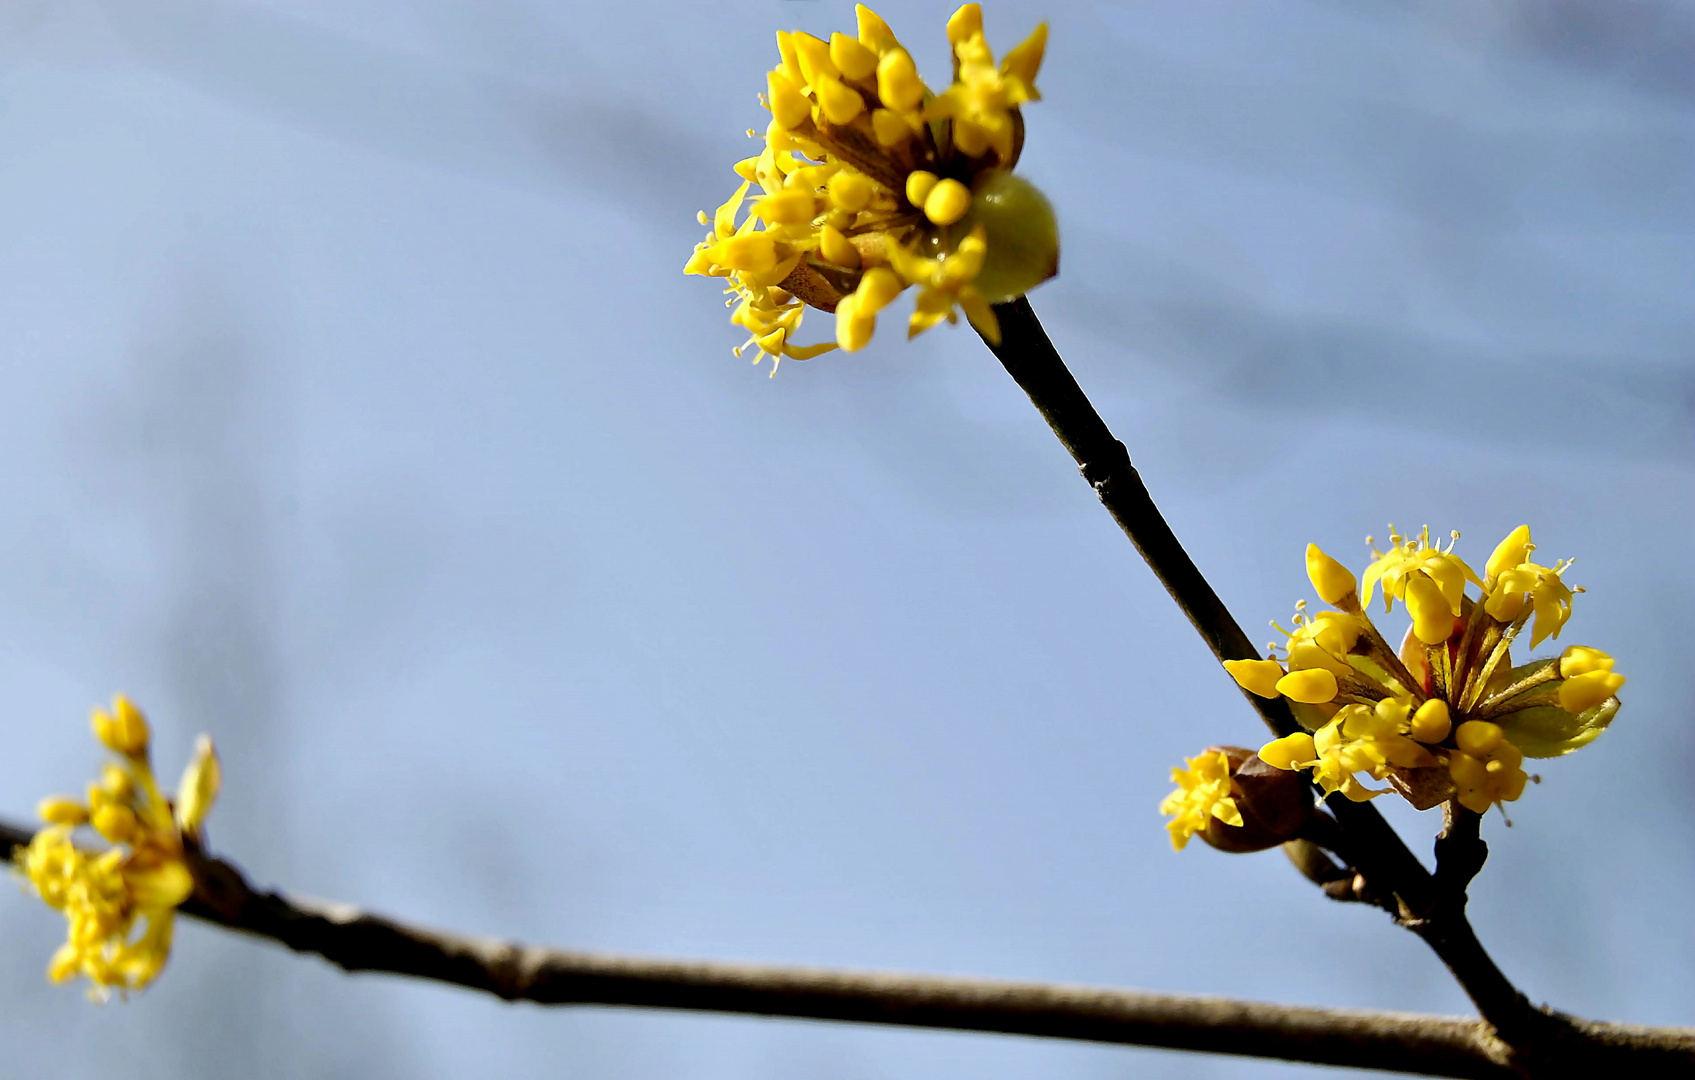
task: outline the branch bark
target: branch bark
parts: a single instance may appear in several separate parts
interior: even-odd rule
[[[1371,804],[1351,802],[1338,793],[1325,800],[1339,827],[1335,849],[1362,874],[1368,889],[1434,950],[1494,1029],[1514,1050],[1516,1063],[1533,1075],[1573,1075],[1574,1065],[1600,1069],[1604,1060],[1590,1057],[1583,1021],[1536,1006],[1506,978],[1481,945],[1465,914],[1464,889],[1487,853],[1477,838],[1446,830],[1437,851],[1449,865],[1443,881],[1433,878]],[[1025,297],[995,306],[1002,340],[987,344],[1076,461],[1083,476],[1218,660],[1253,659],[1260,655],[1176,537],[1152,500],[1124,445],[1111,433],[1058,354]],[[1280,736],[1300,730],[1284,700],[1264,698],[1242,691],[1271,731]]]
[[[403,975],[469,988],[507,1000],[549,1005],[602,1005],[884,1024],[933,1029],[1032,1036],[1203,1052],[1447,1077],[1508,1080],[1521,1074],[1511,1065],[1511,1051],[1478,1020],[1391,1012],[1331,1009],[1068,985],[789,966],[654,959],[546,948],[420,927],[343,904],[289,897],[279,892],[254,889],[235,865],[191,851],[197,887],[182,914],[320,956],[347,971]],[[1628,1050],[1636,1077],[1654,1075],[1654,1062],[1663,1059],[1686,1075],[1695,1065],[1695,1030],[1593,1025],[1593,1038]],[[0,821],[0,851],[27,845],[31,832]]]
[[[989,346],[1074,458],[1088,483],[1219,661],[1260,658],[1260,654],[1180,543],[1155,504],[1123,444],[1112,434],[1051,343],[1026,297],[995,306],[1001,332],[1001,343]],[[1433,898],[1432,877],[1373,807],[1334,795],[1326,802],[1354,847],[1346,856],[1380,891],[1393,891],[1415,913],[1429,909]],[[1283,698],[1268,699],[1243,691],[1243,695],[1275,735],[1282,736],[1301,730]]]
[[[1071,985],[739,963],[656,959],[548,948],[421,927],[340,903],[306,899],[253,888],[234,864],[190,849],[196,892],[179,910],[184,915],[319,956],[347,971],[395,974],[469,988],[507,1000],[549,1005],[601,1005],[883,1024],[920,1028],[1031,1036],[1202,1052],[1435,1076],[1500,1080],[1534,1074],[1486,1021],[1382,1011],[1331,1009]],[[1695,1030],[1576,1022],[1568,1057],[1634,1077],[1687,1076],[1695,1070]],[[30,841],[31,831],[0,821],[0,849],[9,857]]]

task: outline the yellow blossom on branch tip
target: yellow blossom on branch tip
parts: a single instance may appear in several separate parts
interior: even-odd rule
[[[1215,818],[1229,825],[1242,826],[1243,820],[1233,795],[1228,756],[1221,751],[1186,759],[1187,769],[1172,768],[1171,777],[1177,788],[1161,801],[1160,813],[1174,817],[1167,825],[1174,850],[1181,851],[1193,836],[1206,828],[1209,821]]]
[[[741,187],[703,223],[711,229],[685,262],[685,273],[725,279],[734,323],[750,333],[736,355],[755,347],[754,360],[804,359],[838,347],[853,352],[870,342],[877,308],[860,288],[861,276],[880,268],[897,275],[902,287],[917,286],[908,337],[962,314],[992,344],[999,343],[999,321],[991,306],[1014,299],[1058,272],[1058,237],[1051,206],[1030,184],[1010,175],[1022,146],[1021,104],[1039,99],[1033,84],[1045,51],[1046,26],[1039,28],[995,68],[976,5],[962,7],[947,24],[955,71],[954,83],[933,96],[887,23],[861,4],[854,36],[839,31],[824,39],[800,32],[777,33],[779,62],[767,72],[761,101],[770,114],[762,151],[735,164]],[[796,340],[806,308],[836,313],[836,342],[803,346]]]
[[[1268,742],[1258,755],[1267,765],[1286,771],[1307,771],[1321,790],[1361,801],[1385,793],[1362,785],[1361,778],[1384,780],[1421,810],[1450,800],[1476,811],[1520,798],[1529,777],[1521,768],[1525,757],[1556,757],[1588,745],[1606,729],[1621,708],[1617,693],[1625,681],[1607,652],[1587,646],[1572,646],[1556,657],[1515,664],[1511,653],[1524,628],[1532,647],[1558,634],[1571,615],[1573,588],[1563,581],[1570,559],[1545,567],[1532,561],[1535,549],[1528,526],[1517,527],[1495,548],[1480,580],[1448,545],[1432,544],[1428,528],[1409,538],[1392,531],[1389,551],[1376,551],[1356,590],[1350,572],[1315,545],[1306,546],[1307,575],[1323,599],[1342,610],[1309,613],[1301,602],[1282,645],[1273,644],[1270,659],[1227,661],[1225,668],[1243,689],[1268,697],[1281,697],[1307,731]],[[1364,608],[1381,586],[1387,611],[1401,599],[1412,624],[1398,649],[1389,643]]]
[[[219,769],[210,740],[202,736],[172,806],[157,784],[148,758],[145,721],[131,703],[120,697],[109,715],[96,710],[96,733],[121,758],[102,770],[101,779],[90,786],[87,806],[62,796],[43,801],[38,812],[50,824],[35,835],[19,860],[24,874],[44,902],[62,912],[67,920],[67,942],[55,952],[47,972],[56,983],[81,975],[90,980],[90,995],[100,1001],[111,993],[141,989],[157,977],[169,956],[175,911],[192,893],[195,883],[185,855],[184,836],[195,838],[219,788]],[[86,823],[114,847],[93,852],[75,843],[74,829]]]

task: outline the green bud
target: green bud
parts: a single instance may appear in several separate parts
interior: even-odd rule
[[[990,304],[1013,300],[1058,273],[1059,243],[1057,224],[1051,204],[1033,184],[1009,172],[992,170],[979,174],[972,184],[972,200],[970,210],[956,228],[958,235],[966,235],[979,223],[986,231],[987,253],[983,267],[973,284]]]
[[[1508,713],[1495,721],[1505,735],[1527,758],[1546,758],[1560,756],[1581,748],[1596,739],[1608,726],[1620,708],[1620,699],[1613,697],[1579,714],[1574,714],[1554,705],[1538,705]]]

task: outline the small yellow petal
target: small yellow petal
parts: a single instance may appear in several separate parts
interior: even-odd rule
[[[37,814],[43,821],[55,825],[77,826],[85,823],[89,820],[88,809],[73,798],[62,796],[44,798],[38,803]]]
[[[1486,564],[1485,573],[1486,578],[1496,578],[1502,571],[1519,566],[1526,561],[1532,548],[1530,531],[1527,525],[1520,525],[1497,545]]]
[[[1600,650],[1581,646],[1571,646],[1562,653],[1559,664],[1560,675],[1566,679],[1596,671],[1612,671],[1615,660],[1608,654]]]
[[[774,70],[767,73],[768,103],[777,122],[785,129],[797,128],[811,117],[811,104],[785,73]]]
[[[215,801],[221,787],[221,766],[210,738],[203,734],[197,740],[194,756],[182,775],[177,792],[175,807],[175,818],[179,829],[191,834],[197,832]]]
[[[886,106],[899,111],[908,111],[916,109],[923,99],[926,89],[918,76],[914,63],[904,49],[897,48],[884,53],[880,58],[877,70],[878,96]]]
[[[136,834],[138,826],[137,816],[129,806],[109,802],[94,811],[91,818],[93,826],[104,838],[115,843],[129,842]]]
[[[1338,691],[1337,677],[1328,670],[1318,668],[1292,672],[1282,677],[1276,684],[1276,691],[1294,701],[1309,704],[1325,703],[1334,699]]]
[[[801,78],[816,91],[820,80],[838,78],[840,74],[830,57],[829,45],[815,36],[800,32],[795,32],[790,35],[798,60]]]
[[[870,341],[875,329],[875,315],[863,315],[858,311],[857,295],[850,295],[839,302],[835,311],[837,342],[844,351],[852,352],[861,349]]]
[[[751,214],[770,224],[784,224],[795,225],[808,223],[817,215],[817,198],[808,190],[786,188],[776,193],[759,199],[752,205]]]
[[[893,270],[885,266],[878,266],[866,272],[856,292],[858,310],[861,315],[871,315],[880,311],[896,298],[907,286]]]
[[[886,108],[881,108],[874,111],[872,118],[873,132],[879,144],[886,148],[892,148],[908,140],[913,134],[913,129],[900,115]]]
[[[869,8],[861,4],[856,6],[858,41],[880,54],[898,46],[898,41],[886,22]]]
[[[1032,89],[1044,56],[1049,27],[1045,22],[1038,25],[1026,40],[1005,55],[1001,68],[1004,74],[1021,80]]]
[[[1223,662],[1223,666],[1242,688],[1261,697],[1274,698],[1278,696],[1277,683],[1285,674],[1281,664],[1274,660],[1232,660]]]
[[[1305,732],[1297,732],[1265,744],[1258,752],[1258,756],[1269,765],[1284,770],[1294,770],[1300,764],[1312,763],[1318,757],[1312,735]]]
[[[865,102],[861,94],[835,77],[820,76],[813,83],[819,104],[825,116],[832,124],[841,125],[849,124],[865,110]]]
[[[838,230],[827,224],[819,229],[819,253],[825,261],[837,266],[856,268],[860,265],[860,257],[857,248]]]
[[[831,35],[829,48],[831,60],[846,79],[857,81],[867,79],[875,73],[879,59],[877,53],[852,37],[838,32]]]
[[[859,172],[843,170],[831,176],[827,184],[828,195],[832,203],[838,208],[855,214],[866,207],[873,195],[873,184],[869,179]]]
[[[982,13],[980,5],[976,3],[969,3],[960,7],[947,21],[947,35],[951,44],[958,45],[967,41],[973,36],[983,34]]]

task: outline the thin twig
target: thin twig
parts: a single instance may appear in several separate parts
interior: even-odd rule
[[[1025,297],[995,307],[1002,340],[989,346],[1066,447],[1101,501],[1220,662],[1261,656],[1183,547],[1152,500],[1123,443],[1114,436],[1057,353]],[[1424,911],[1432,899],[1430,874],[1370,804],[1354,803],[1338,795],[1328,800],[1330,808],[1355,843],[1349,859],[1383,892],[1387,882],[1412,911]],[[1301,730],[1283,698],[1268,699],[1242,691],[1273,733],[1282,736]]]
[[[255,890],[236,866],[190,848],[196,891],[180,912],[208,923],[275,941],[295,951],[316,954],[347,971],[395,974],[465,987],[509,1000],[548,1005],[602,1005],[884,1024],[921,1028],[1033,1036],[1243,1056],[1426,1075],[1499,1080],[1526,1075],[1521,1057],[1483,1021],[1395,1012],[1330,1009],[1058,984],[718,962],[667,960],[553,949],[420,927],[346,905]],[[1688,1076],[1695,1067],[1695,1030],[1578,1022],[1564,1058],[1633,1077]],[[30,831],[0,821],[0,851],[10,856],[30,840]]]
[[[1025,298],[994,306],[1002,339],[989,347],[1051,427],[1103,503],[1219,661],[1256,658],[1260,655],[1184,549],[1153,502],[1126,449],[1110,431],[1059,356]],[[1498,1033],[1515,1048],[1521,1063],[1553,1062],[1569,1067],[1582,1022],[1535,1006],[1504,976],[1477,939],[1461,903],[1455,904],[1373,807],[1334,794],[1325,801],[1339,824],[1344,855],[1362,875],[1370,893],[1397,900],[1401,921],[1430,945]],[[1242,691],[1273,733],[1281,736],[1300,730],[1283,698],[1267,699]]]
[[[1479,1020],[1414,1014],[1318,1008],[1067,985],[705,961],[663,960],[544,948],[423,928],[345,905],[254,890],[235,866],[191,851],[197,887],[183,914],[323,957],[347,971],[398,974],[470,988],[508,1000],[550,1005],[593,1005],[668,1009],[897,1025],[923,1028],[1034,1036],[1204,1052],[1438,1076],[1506,1080],[1519,1074],[1509,1065],[1510,1051]],[[1630,1048],[1636,1060],[1656,1056],[1695,1066],[1695,1030],[1605,1026],[1595,1036]],[[27,844],[30,832],[0,822],[0,851]]]

